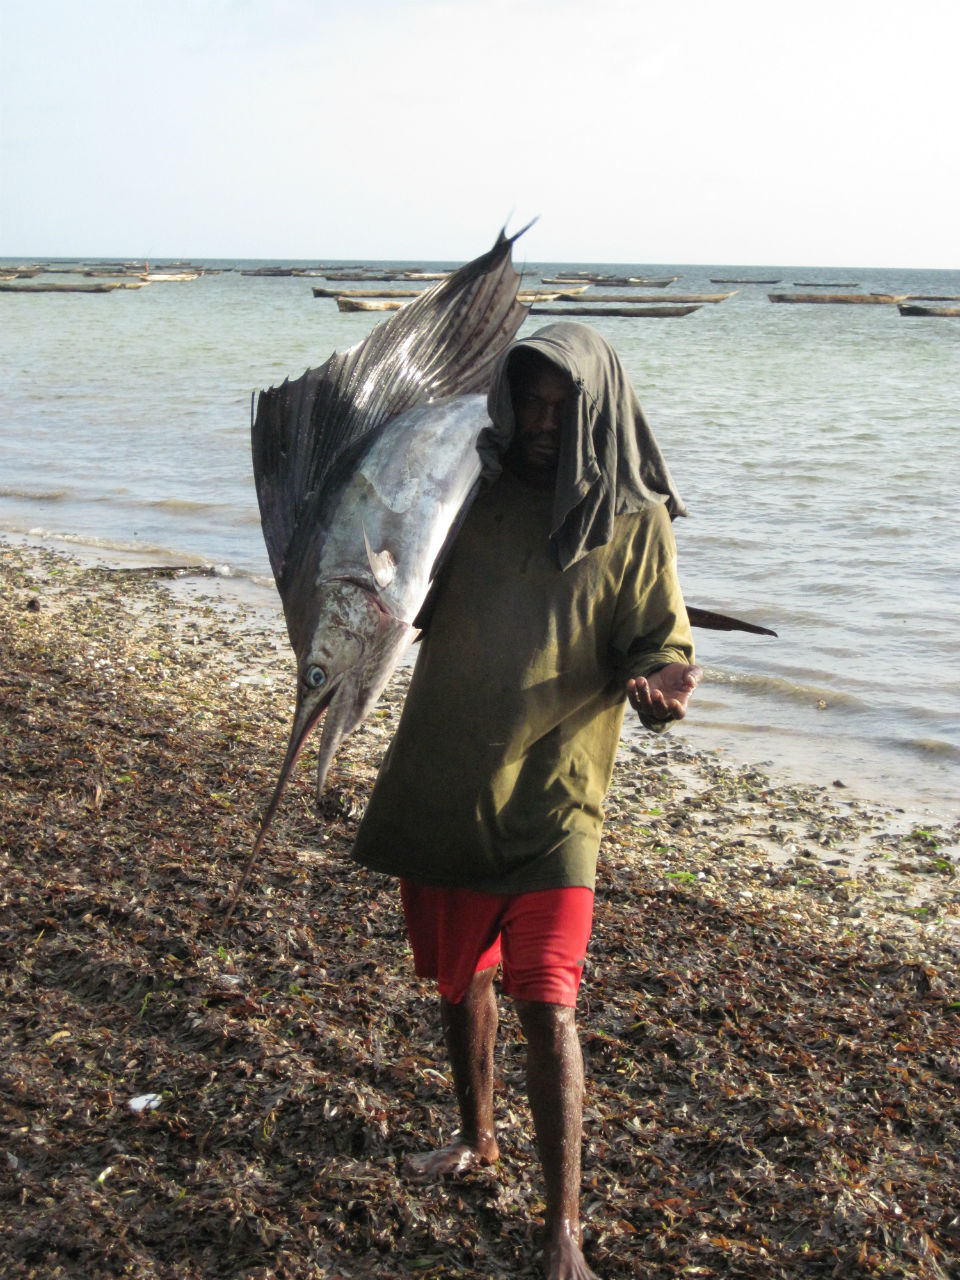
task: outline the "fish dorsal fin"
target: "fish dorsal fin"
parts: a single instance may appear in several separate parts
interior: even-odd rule
[[[378,587],[382,590],[389,586],[394,578],[396,570],[396,560],[388,549],[377,552],[373,551],[364,527],[363,535],[367,559]]]
[[[376,327],[362,342],[346,351],[334,353],[323,366],[260,393],[252,429],[253,467],[264,535],[273,572],[282,596],[302,537],[315,526],[328,484],[348,451],[371,432],[413,405],[445,397],[485,391],[496,363],[530,310],[516,300],[520,277],[511,262],[511,247],[522,231],[508,238],[503,230],[491,250],[456,271]]]

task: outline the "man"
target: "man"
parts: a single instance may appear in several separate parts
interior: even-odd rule
[[[448,1146],[408,1161],[411,1172],[434,1178],[497,1160],[492,1089],[497,1013],[494,978],[502,961],[504,991],[514,999],[527,1044],[527,1084],[546,1189],[547,1280],[592,1277],[581,1251],[578,1202],[584,1065],[575,1026],[576,997],[590,934],[603,798],[609,785],[627,699],[654,731],[683,716],[700,676],[677,576],[670,517],[684,510],[630,383],[612,349],[588,326],[561,322],[513,344],[497,369],[488,399],[492,425],[479,441],[487,479],[436,582],[422,645],[398,730],[382,765],[353,853],[362,864],[398,876],[417,974],[438,980],[442,1021],[460,1114],[460,1129]]]

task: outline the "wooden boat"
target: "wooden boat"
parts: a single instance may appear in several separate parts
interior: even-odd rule
[[[860,288],[860,282],[828,282],[806,281],[793,281],[794,287],[803,288],[826,288],[837,289]]]
[[[589,303],[612,302],[628,304],[639,303],[660,303],[661,299],[655,295],[635,294],[599,294],[590,294]],[[738,290],[728,292],[709,294],[669,294],[669,304],[694,303],[717,303],[735,295]],[[560,300],[576,300],[578,295],[563,290],[559,295]]]
[[[599,276],[591,277],[590,283],[603,285],[607,287],[620,288],[635,286],[663,288],[667,286],[679,277],[673,276],[668,278],[654,279],[609,275],[611,276]]]
[[[339,310],[346,312],[353,311],[387,311],[398,310],[408,302],[397,296],[365,297],[359,296],[363,291],[350,294],[334,294]],[[530,304],[557,300],[560,296],[558,292],[520,291],[517,300],[524,304]],[[411,291],[407,298],[419,296],[418,291]],[[315,296],[324,296],[319,294],[314,289]]]
[[[710,283],[719,284],[735,284],[739,285],[748,284],[773,285],[781,283],[780,279],[770,279],[730,278],[710,278]]]
[[[86,268],[79,271],[82,277],[112,280],[134,278],[142,278],[143,273],[142,269],[138,269],[131,271],[127,270],[103,269],[96,268],[94,269]]]
[[[0,282],[0,291],[7,292],[32,293],[74,293],[105,294],[114,292],[123,285],[106,282],[87,282],[71,284],[56,283],[52,282],[48,283],[21,283],[17,281],[11,282]]]
[[[553,278],[543,277],[541,283],[547,285],[563,285],[563,293],[574,294],[584,294],[591,286],[590,282],[586,283],[575,283],[562,278],[552,277]]]
[[[648,317],[682,317],[701,308],[697,305],[681,305],[677,306],[664,304],[649,306],[620,306],[536,305],[531,308],[531,314],[578,316],[643,318]]]
[[[432,272],[404,271],[401,278],[408,280],[439,281],[448,278],[451,272]]]
[[[140,275],[140,280],[150,283],[167,282],[185,282],[197,279],[199,273],[195,272],[162,272],[158,271],[145,273]]]
[[[662,278],[628,277],[611,274],[589,273],[577,273],[572,275],[563,274],[553,277],[543,277],[542,282],[546,284],[568,284],[581,283],[585,280],[588,284],[599,284],[611,287],[624,287],[633,286],[662,288],[677,280],[678,276]]]
[[[323,273],[323,278],[330,280],[363,283],[387,283],[403,279],[399,272],[377,273],[359,269],[345,269],[343,270],[328,270]]]
[[[960,302],[960,295],[907,295],[906,301],[911,302]]]
[[[652,284],[656,287],[661,287],[661,281],[649,281],[645,279],[620,276],[610,273],[600,273],[582,272],[570,273],[562,272],[551,278],[543,277],[541,282],[555,284],[601,284],[613,287],[622,287],[632,284]],[[667,284],[679,277],[673,276],[662,283]]]
[[[767,295],[770,301],[776,303],[854,304],[889,304],[898,303],[906,300],[906,295],[893,295],[872,293],[868,294],[801,294],[776,293]]]
[[[424,291],[419,289],[399,290],[386,290],[336,289],[323,286],[312,286],[313,297],[322,298],[331,298],[346,297],[376,299],[406,299],[418,297]]]
[[[908,302],[898,304],[899,313],[903,316],[943,316],[960,317],[960,306],[930,305]]]
[[[338,308],[341,312],[379,311],[393,311],[398,310],[407,305],[406,301],[385,299],[370,299],[342,296],[337,296],[336,300]]]

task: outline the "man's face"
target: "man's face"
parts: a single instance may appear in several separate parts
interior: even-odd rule
[[[514,393],[513,400],[516,423],[516,446],[526,467],[538,472],[554,472],[558,464],[561,429],[570,412],[574,391],[571,381],[561,370],[547,364],[534,366],[521,377]]]

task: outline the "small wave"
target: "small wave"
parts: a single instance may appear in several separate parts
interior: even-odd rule
[[[0,499],[5,498],[30,501],[39,501],[52,502],[63,501],[71,496],[68,490],[37,490],[23,489],[10,486],[0,486]]]
[[[727,686],[750,696],[771,697],[780,700],[855,708],[869,708],[871,703],[846,691],[792,681],[782,676],[727,671],[708,667],[705,673],[705,681]]]
[[[208,556],[201,556],[153,543],[134,543],[88,534],[68,534],[39,525],[34,525],[25,530],[5,528],[11,534],[43,543],[54,543],[80,549],[85,548],[100,561],[112,561],[122,567],[134,561],[139,566],[157,566],[167,568],[184,568],[231,581],[246,582],[258,589],[275,590],[274,579],[264,573],[224,562],[214,563]]]
[[[917,739],[890,740],[890,745],[895,747],[928,758],[938,758],[945,761],[955,761],[960,762],[960,747],[948,742],[937,739]]]
[[[142,505],[154,510],[163,511],[181,515],[185,514],[204,513],[228,510],[232,510],[231,505],[223,502],[207,502],[173,498],[166,498],[146,502]]]
[[[26,532],[30,538],[88,548],[103,553],[152,561],[167,565],[184,564],[199,568],[210,567],[204,558],[188,553],[175,551],[157,544],[124,541],[96,535],[65,532],[41,526],[31,526]]]

